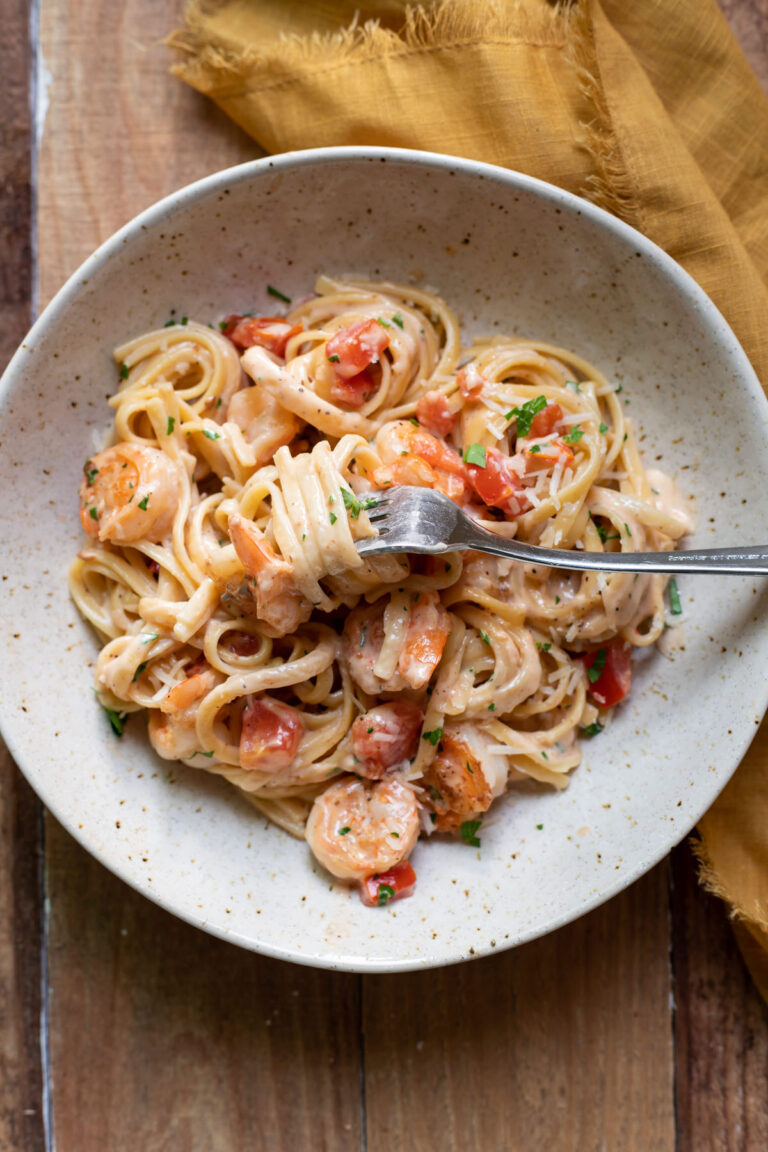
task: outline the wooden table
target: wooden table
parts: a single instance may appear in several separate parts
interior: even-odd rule
[[[361,977],[306,969],[248,954],[182,924],[124,886],[76,845],[39,804],[6,755],[0,790],[0,1150],[90,1152],[235,1152],[242,1150],[474,1149],[643,1151],[768,1150],[768,1015],[745,970],[722,905],[699,890],[687,845],[610,903],[546,939],[474,964],[410,975]],[[10,355],[33,315],[96,244],[147,204],[190,180],[258,153],[253,143],[201,98],[168,76],[162,37],[180,21],[181,1],[42,0],[33,14],[33,43],[42,44],[42,58],[29,49],[29,13],[23,0],[4,0],[0,63],[3,85],[0,351]],[[732,0],[723,6],[764,80],[768,79],[766,0]],[[30,77],[36,77],[38,115],[50,100],[43,135],[30,118]]]

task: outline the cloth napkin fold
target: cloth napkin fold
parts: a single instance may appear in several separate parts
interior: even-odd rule
[[[371,2],[359,10],[342,0],[192,0],[184,27],[170,38],[179,55],[175,73],[216,102],[269,153],[331,145],[383,145],[424,149],[487,161],[547,180],[593,201],[633,225],[679,261],[711,297],[735,331],[765,386],[768,378],[768,103],[714,0],[647,0],[642,5],[619,0],[585,0],[554,6],[542,0],[451,0],[412,7],[399,0]],[[763,724],[736,775],[699,825],[697,846],[703,883],[728,902],[738,922],[737,938],[758,985],[768,999],[768,724]]]

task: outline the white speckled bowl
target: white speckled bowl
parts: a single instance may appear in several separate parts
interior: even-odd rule
[[[274,310],[265,292],[268,282],[297,297],[309,291],[318,272],[355,273],[434,285],[458,312],[465,333],[517,332],[571,346],[615,376],[638,427],[645,459],[671,472],[697,499],[700,546],[763,541],[765,527],[749,476],[768,474],[765,400],[746,357],[715,307],[676,264],[636,232],[585,202],[533,179],[476,163],[415,152],[342,148],[279,156],[216,174],[164,200],[128,224],[89,259],[46,309],[3,377],[0,394],[2,575],[0,597],[4,653],[0,683],[3,732],[26,777],[55,815],[89,851],[128,883],[189,922],[250,949],[309,964],[355,970],[399,970],[448,963],[527,941],[571,920],[616,893],[661,859],[708,807],[736,768],[766,707],[768,642],[765,584],[748,578],[684,577],[685,649],[670,660],[655,651],[637,662],[632,697],[603,736],[584,745],[584,759],[565,794],[532,791],[508,797],[483,832],[481,852],[448,842],[419,844],[413,858],[420,879],[414,898],[373,911],[315,867],[305,847],[260,819],[223,781],[157,760],[146,741],[142,719],[131,719],[122,741],[113,737],[91,691],[97,640],[67,597],[66,568],[81,544],[76,495],[83,460],[92,449],[92,432],[111,422],[105,399],[116,384],[111,347],[176,312],[205,321],[248,308]]]

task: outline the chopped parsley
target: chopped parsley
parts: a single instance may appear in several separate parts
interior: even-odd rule
[[[138,507],[143,510],[147,510],[148,504],[151,494],[152,493],[147,493],[138,503]]]
[[[420,423],[418,419],[415,417],[411,417],[408,421],[416,427],[420,427]]]
[[[377,906],[385,906],[395,895],[395,889],[390,885],[381,883],[383,884],[379,884],[377,898]]]
[[[96,507],[92,506],[89,511],[89,514],[92,519],[97,520],[98,518],[98,512]]]
[[[632,534],[630,529],[626,522],[624,522],[624,528],[627,535],[627,536],[632,537]]]
[[[267,294],[289,305],[292,301],[292,298],[286,295],[271,285],[267,284]]]
[[[99,468],[93,468],[87,470],[87,482],[89,486],[93,484],[93,477],[99,473]]]
[[[563,437],[563,443],[568,444],[576,444],[580,441],[584,434],[583,430],[579,424],[574,425],[569,434]]]
[[[604,526],[599,524],[595,524],[596,529],[600,539],[603,543],[609,540],[617,539],[621,538],[618,533],[610,534]]]
[[[129,375],[129,369],[126,363],[122,362],[119,368],[119,374],[121,379],[127,379]]]
[[[488,710],[491,711],[495,711],[496,707],[495,703],[493,701],[492,703],[488,705]]]
[[[517,433],[518,437],[526,437],[530,431],[534,417],[547,406],[547,399],[543,394],[531,400],[527,401],[520,407],[516,407],[506,414],[505,419],[510,420],[514,418],[516,422]]]
[[[186,316],[182,316],[181,321],[181,325],[185,327],[188,323],[188,317]]]
[[[142,662],[137,667],[132,679],[132,682],[136,682],[145,670],[147,666],[147,662]]]
[[[390,831],[390,835],[395,838],[399,838],[399,833],[395,831]]]
[[[173,416],[169,416],[167,421],[166,434],[168,437],[173,433],[175,425],[175,419]]]
[[[623,390],[623,386],[624,385],[620,384],[615,388],[615,393],[618,394],[622,392]]]
[[[334,513],[330,513],[330,517],[329,517],[331,525],[335,524],[338,518],[336,514]]]
[[[460,832],[463,842],[469,846],[476,847],[481,847],[481,842],[477,834],[481,826],[482,820],[472,820],[463,822],[460,826]]]
[[[106,714],[113,732],[116,736],[121,737],[123,733],[125,722],[127,717],[127,713],[119,713],[102,705],[103,709]]]
[[[331,362],[336,363],[340,362],[340,358],[338,354],[334,353],[326,357]]]
[[[223,333],[229,326],[229,321],[224,320],[217,323],[219,328]]]
[[[140,633],[142,644],[145,645],[151,643],[158,639],[158,633]]]
[[[567,381],[565,387],[579,394],[581,391],[579,383],[575,381]]]
[[[536,444],[531,446],[529,450],[529,454],[539,454],[542,450],[542,444]]]
[[[552,646],[551,642],[537,642],[537,648],[539,651],[548,652]]]
[[[374,498],[366,498],[362,500],[355,497],[353,493],[344,488],[341,488],[342,497],[345,508],[349,513],[352,519],[358,519],[361,511],[370,509],[378,506],[379,501]]]
[[[175,319],[172,318],[165,322],[166,323],[162,326],[166,328],[177,325]]]
[[[485,468],[486,464],[486,449],[478,443],[471,443],[464,452],[464,459],[465,463],[474,465]]]
[[[401,329],[405,328],[404,327],[404,323],[402,315],[398,312],[392,316],[392,322],[396,325]]]
[[[608,429],[608,425],[603,422],[600,423],[599,429],[600,433],[604,435],[607,433]]]
[[[682,614],[682,607],[675,578],[671,578],[668,585],[671,615],[677,616]]]
[[[339,836],[344,836],[350,832],[351,830],[350,826],[345,826],[337,830]]]
[[[381,317],[376,317],[376,322],[382,326],[386,328],[390,328],[391,324],[387,321],[386,321]]]
[[[203,434],[210,440],[214,441],[220,438],[220,434],[217,432],[212,432],[207,429],[203,429]]]
[[[443,734],[443,730],[442,726],[422,734],[422,738],[430,742],[433,746],[437,745]]]
[[[600,677],[606,664],[607,652],[606,648],[600,648],[597,653],[594,661],[588,670],[588,676],[590,683],[594,684]]]
[[[480,631],[479,635],[482,642],[491,647],[491,642],[489,637],[484,631]]]
[[[582,729],[582,735],[587,738],[592,738],[600,734],[604,730],[604,726],[596,721]]]
[[[544,825],[542,824],[537,824],[536,827],[537,830],[543,830]]]

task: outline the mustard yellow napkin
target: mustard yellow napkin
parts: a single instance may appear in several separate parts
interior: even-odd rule
[[[714,0],[587,0],[555,7],[541,0],[455,0],[412,7],[395,0],[357,6],[337,0],[195,0],[188,9],[186,26],[171,39],[181,58],[174,69],[186,81],[213,99],[269,152],[347,144],[420,148],[488,161],[542,178],[598,203],[640,230],[678,260],[699,282],[731,324],[764,384],[768,381],[768,104]],[[699,827],[703,882],[727,901],[740,922],[739,939],[759,987],[768,992],[768,726],[763,726],[738,772]]]

